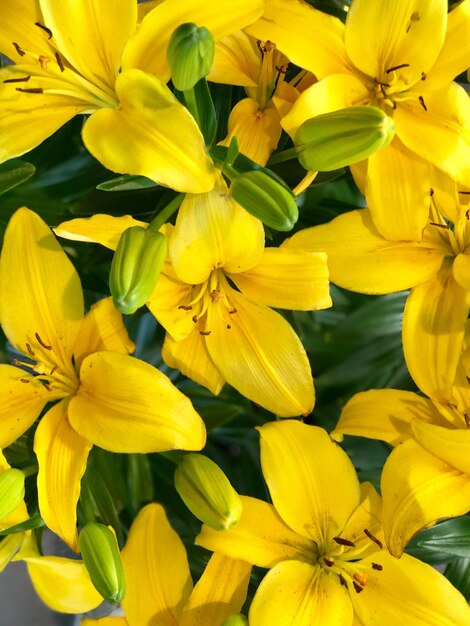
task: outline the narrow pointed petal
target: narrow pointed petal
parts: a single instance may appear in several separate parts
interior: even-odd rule
[[[190,284],[203,283],[214,269],[222,267],[228,272],[243,272],[256,264],[263,254],[264,242],[264,230],[261,222],[252,216],[230,198],[225,182],[219,180],[215,189],[207,194],[188,195],[180,208],[175,227],[169,243],[169,254],[175,271],[180,280]]]
[[[113,304],[112,298],[108,297],[101,300],[94,304],[84,319],[74,349],[74,356],[76,367],[80,367],[82,359],[89,354],[100,351],[108,351],[126,354],[133,352],[135,345],[130,339],[123,322],[122,316],[115,308]]]
[[[209,3],[205,0],[167,0],[159,5],[145,17],[137,33],[128,44],[123,56],[123,69],[138,68],[157,76],[166,83],[170,77],[170,72],[166,59],[166,50],[171,36],[174,30],[183,23],[191,22],[210,31],[216,41],[225,37],[243,28],[258,18],[262,12],[265,3],[261,0],[240,0],[234,3],[229,0],[221,0],[215,4]]]
[[[445,172],[450,176],[464,184],[470,180],[470,103],[468,95],[462,87],[454,83],[444,89],[431,93],[424,93],[423,98],[426,109],[417,101],[398,106],[394,116],[397,136],[407,148]]]
[[[98,352],[85,358],[80,369],[80,387],[76,395],[70,400],[69,418],[73,428],[81,435],[101,447],[114,452],[134,452],[143,453],[175,449],[200,450],[205,444],[205,430],[203,422],[193,408],[191,403],[170,381],[163,373],[146,363],[128,355],[106,352]]]
[[[261,583],[255,596],[250,609],[249,618],[251,626],[271,626],[280,622],[284,626],[311,626],[315,624],[328,624],[328,626],[352,626],[353,620],[353,610],[349,595],[345,588],[341,586],[336,576],[331,576],[320,567],[297,561],[285,561],[271,569]]]
[[[159,278],[156,288],[150,299],[146,304],[151,312],[172,337],[176,341],[180,341],[187,338],[195,329],[195,324],[193,320],[194,313],[190,303],[193,299],[194,285],[182,282],[169,277],[162,273]]]
[[[443,0],[396,0],[392,2],[381,2],[371,3],[366,0],[355,0],[347,15],[345,34],[346,50],[354,65],[368,76],[382,78],[387,69],[399,66],[405,63],[409,65],[405,70],[408,82],[420,81],[421,71],[427,73],[435,62],[444,41],[447,15],[447,2]]]
[[[439,413],[430,400],[412,392],[390,389],[368,391],[356,394],[348,402],[342,411],[337,425],[332,433],[333,438],[340,438],[344,435],[360,436],[385,441],[395,446],[399,443],[412,437],[411,421],[415,418],[427,422],[437,422],[442,421]]]
[[[453,274],[455,279],[458,284],[468,292],[470,292],[470,254],[458,254],[454,261],[453,270]]]
[[[346,454],[336,443],[332,441],[324,429],[290,420],[283,422],[271,422],[259,428],[261,439],[261,462],[264,476],[268,486],[273,503],[282,519],[295,531],[304,537],[310,538],[320,545],[325,545],[344,528],[346,522],[360,501],[360,487],[354,467]]]
[[[232,528],[222,532],[216,531],[204,524],[196,540],[197,544],[215,552],[224,554],[234,559],[240,559],[261,567],[272,567],[281,561],[294,559],[309,562],[314,558],[315,550],[313,542],[304,538],[293,531],[283,522],[272,505],[257,499],[242,495],[243,512],[238,524]]]
[[[346,53],[344,43],[344,26],[340,20],[317,10],[299,0],[267,0],[264,15],[256,22],[247,28],[246,32],[257,39],[274,42],[279,50],[285,54],[295,64],[314,73],[320,79],[328,74],[342,72],[350,66]],[[311,33],[316,33],[314,38]]]
[[[228,616],[240,611],[246,599],[248,583],[250,579],[251,565],[243,561],[231,559],[219,554],[214,554],[209,561],[201,577],[195,587],[184,609],[179,626],[220,626]]]
[[[413,420],[412,426],[414,435],[419,444],[420,444],[430,452],[446,462],[451,466],[470,475],[470,430],[460,429],[455,430],[447,428],[434,424],[423,423],[419,420]]]
[[[372,626],[395,626],[401,623],[411,626],[465,626],[470,621],[470,609],[465,599],[446,578],[432,567],[406,554],[398,560],[384,550],[360,562],[365,566],[369,566],[367,583],[360,594],[350,594],[354,608],[363,623]],[[372,568],[372,563],[382,565],[383,569],[379,571]]]
[[[162,506],[154,503],[142,509],[132,524],[126,545],[122,552],[122,560],[126,577],[127,591],[122,603],[129,625],[150,626],[157,623],[161,626],[174,626],[178,624],[184,607],[192,590],[192,583],[185,549],[182,542],[169,523]]]
[[[390,242],[379,233],[372,220],[371,214],[368,209],[346,212],[326,224],[302,230],[283,243],[283,247],[298,248],[315,252],[324,251],[327,255],[331,282],[347,289],[364,293],[379,294],[391,293],[403,290],[425,281],[437,272],[447,251],[443,245],[441,249],[434,245],[427,245],[427,241],[420,244],[411,242],[398,243]]]
[[[116,90],[120,103],[119,108],[113,109],[107,108],[96,111],[86,122],[83,131],[83,140],[89,151],[111,171],[145,176],[159,183],[179,191],[201,193],[211,189],[215,181],[214,167],[206,152],[202,135],[195,121],[187,110],[176,99],[167,87],[156,77],[138,70],[130,70],[120,73],[116,81]]]
[[[222,303],[213,303],[206,325],[211,334],[205,337],[207,349],[212,360],[224,379],[246,397],[281,417],[288,417],[308,414],[313,409],[314,399],[313,381],[307,355],[298,337],[284,318],[267,307],[253,303],[231,289],[229,299],[236,312],[230,315]],[[271,341],[276,336],[276,342]]]
[[[39,469],[37,482],[38,488],[39,508],[46,525],[74,550],[78,552],[78,539],[76,525],[76,509],[80,491],[80,482],[86,468],[87,458],[92,446],[91,442],[83,438],[72,429],[67,418],[68,401],[62,401],[54,406],[42,419],[35,434],[34,449],[38,459]]]
[[[207,79],[214,82],[239,86],[256,87],[258,82],[259,74],[261,67],[261,57],[255,40],[247,35],[244,31],[238,31],[222,39],[216,43],[214,61]]]
[[[78,218],[62,222],[59,226],[54,229],[55,235],[71,240],[98,243],[112,250],[116,250],[121,234],[128,228],[135,226],[147,227],[147,223],[135,219],[129,215],[119,217],[115,217],[104,214],[96,214],[89,218]]]
[[[451,397],[451,386],[454,379],[459,358],[461,354],[465,328],[468,312],[467,293],[453,278],[451,264],[446,263],[435,277],[414,288],[406,302],[403,321],[403,343],[405,358],[410,374],[421,391],[433,399],[441,401],[449,401]]]
[[[314,310],[326,308],[332,304],[329,292],[327,257],[323,252],[307,252],[302,249],[285,248],[266,248],[260,262],[248,271],[230,276],[244,295],[259,304],[263,304],[272,307],[293,310]]]
[[[165,340],[162,350],[162,357],[167,365],[170,367],[178,369],[186,376],[207,388],[215,395],[219,394],[225,382],[223,378],[209,356],[204,339],[196,329],[187,338],[181,341],[175,341],[168,334]]]
[[[0,419],[2,426],[0,433],[0,449],[6,448],[19,438],[34,423],[49,399],[47,390],[41,384],[34,381],[34,377],[23,370],[6,364],[0,364],[0,396],[1,400]]]
[[[23,353],[27,353],[26,342],[33,346],[38,344],[37,334],[43,342],[52,347],[52,351],[57,362],[62,362],[66,368],[70,368],[70,358],[83,316],[83,296],[79,278],[72,264],[48,227],[39,216],[23,207],[15,213],[10,221],[5,234],[0,267],[0,287],[2,295],[0,306],[0,316],[4,332],[13,345]]]
[[[405,240],[420,241],[422,237],[422,232],[428,220],[430,201],[430,179],[429,164],[406,148],[396,137],[389,146],[378,151],[369,158],[366,182],[366,197],[376,227],[384,237],[390,240]]]
[[[382,473],[381,486],[383,501],[382,521],[388,548],[393,555],[399,557],[410,539],[418,532],[442,519],[462,515],[468,511],[470,499],[470,474],[463,473],[429,452],[413,440],[409,440],[395,448],[387,460]]]

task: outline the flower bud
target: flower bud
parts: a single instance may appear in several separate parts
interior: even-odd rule
[[[24,498],[24,485],[25,477],[22,471],[11,468],[0,472],[0,520],[6,517],[16,509],[20,505]]]
[[[242,614],[238,613],[240,614],[233,614],[230,616],[225,620],[224,621],[221,626],[248,626],[249,623],[247,618]]]
[[[260,169],[243,172],[231,180],[230,193],[233,199],[250,213],[259,219],[269,227],[279,231],[286,231],[291,230],[298,218],[298,209],[294,194],[284,182],[273,174],[269,175]]]
[[[121,313],[131,314],[147,302],[155,287],[165,259],[167,247],[164,235],[151,229],[138,226],[133,226],[123,232],[119,241],[111,266],[109,284],[115,306]]]
[[[197,82],[208,74],[212,66],[215,52],[215,43],[211,33],[204,27],[198,27],[192,23],[185,23],[175,29],[170,40],[167,51],[167,59],[172,75],[173,84],[179,91],[186,91],[192,88]]]
[[[331,171],[360,161],[370,156],[376,151],[389,145],[395,134],[394,120],[381,110],[372,106],[354,106],[314,117],[304,122],[297,130],[294,140],[300,163],[305,169],[313,171]]]
[[[124,596],[126,589],[125,578],[120,556],[119,550],[115,536],[111,528],[99,523],[89,522],[83,528],[79,537],[79,546],[84,563],[94,586],[104,599],[114,604],[119,604]]]
[[[230,483],[228,479],[218,465],[208,458],[200,454],[192,453],[185,455],[175,472],[175,486],[181,498],[192,513],[200,520],[215,530],[225,530],[237,525],[242,512],[242,504],[241,499]]]

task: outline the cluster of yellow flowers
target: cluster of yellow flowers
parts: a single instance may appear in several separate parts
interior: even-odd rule
[[[81,614],[96,608],[105,599],[123,607],[118,615],[82,619],[82,626],[242,626],[336,626],[469,626],[470,606],[439,571],[403,552],[414,535],[443,519],[465,515],[470,509],[470,344],[467,332],[470,301],[470,100],[455,79],[470,67],[470,0],[463,0],[449,12],[446,0],[354,0],[344,8],[345,22],[300,0],[158,0],[149,2],[92,0],[2,0],[0,50],[10,61],[0,71],[0,160],[4,162],[31,151],[79,113],[86,116],[81,135],[86,150],[108,170],[173,190],[173,201],[150,221],[101,213],[50,224],[26,206],[16,209],[5,230],[0,265],[0,323],[14,355],[0,370],[0,571],[12,558],[25,560],[38,595],[56,611]],[[259,427],[262,469],[272,503],[237,494],[220,471],[200,455],[186,455],[176,485],[183,498],[204,524],[195,542],[213,553],[194,588],[186,550],[159,503],[149,503],[122,525],[127,539],[96,520],[76,520],[82,480],[93,445],[117,455],[202,450],[206,444],[206,424],[188,399],[159,368],[137,357],[121,313],[132,314],[144,304],[165,331],[162,359],[216,396],[226,383],[271,415]],[[310,362],[301,340],[285,316],[275,310],[314,311],[331,307],[330,281],[341,288],[365,294],[389,294],[410,289],[404,312],[402,338],[407,368],[420,393],[390,389],[363,391],[348,400],[331,435],[314,424],[315,394]],[[343,213],[328,223],[291,232],[277,247],[264,245],[272,230],[290,231],[297,220],[297,200],[326,162],[328,171],[348,166],[369,207]],[[109,297],[100,298],[86,311],[80,276],[57,237],[72,242],[98,243],[114,252]],[[339,444],[347,434],[380,440],[394,446],[381,473],[381,497],[370,482],[360,483],[353,464]],[[214,147],[218,117],[207,81],[245,89],[229,114],[226,136]],[[24,498],[25,468],[15,466],[8,450],[26,433],[35,433],[29,475],[37,486],[38,516]],[[75,559],[42,554],[37,529],[42,523],[79,555]],[[305,169],[294,192],[268,167],[297,156]],[[253,575],[254,595],[245,618],[252,565],[270,570],[262,579]]]

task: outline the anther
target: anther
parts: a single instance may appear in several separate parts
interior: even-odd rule
[[[210,335],[212,331],[199,331],[200,333],[200,335],[204,336],[208,336]]]
[[[387,69],[385,72],[387,74],[391,73],[397,70],[410,66],[410,64],[404,63]]]
[[[28,88],[30,89],[24,88],[16,88],[17,91],[24,93],[37,94],[41,94],[44,92],[42,88]]]
[[[454,403],[449,402],[448,405],[447,403],[448,408],[455,410],[458,409],[458,405]]]
[[[421,79],[422,81],[426,80],[427,76],[425,72],[423,70],[421,73]]]
[[[235,308],[232,309],[227,312],[231,315],[237,313],[237,309]]]
[[[226,327],[227,329],[231,329],[231,325],[229,324],[227,324]]]
[[[468,376],[466,376],[467,383],[470,384],[470,377]]]
[[[26,347],[27,351],[30,356],[35,356],[34,353],[34,352],[31,347],[29,343],[26,343]]]
[[[52,376],[57,369],[57,365],[54,365],[52,369],[51,368],[50,376]]]
[[[383,570],[383,566],[380,564],[372,562],[372,569],[379,571],[381,571]]]
[[[413,22],[418,21],[420,20],[420,16],[419,12],[413,12],[410,17],[410,21],[406,29],[406,33],[408,33],[410,30],[413,23]]]
[[[197,323],[198,320],[197,315],[195,315],[191,318],[194,323]]]
[[[31,383],[30,382],[30,380],[26,379],[20,379],[20,382],[27,384]]]
[[[345,546],[351,547],[355,547],[355,543],[349,540],[339,537],[333,537],[333,540],[340,545]]]
[[[468,221],[470,218],[470,209],[467,209],[465,213],[465,216]]]
[[[433,196],[435,192],[436,191],[432,188],[430,188],[430,196],[433,197]]]
[[[222,291],[218,289],[214,289],[216,290],[211,291],[209,295],[213,302],[218,302],[224,295]]]
[[[10,83],[16,83],[27,82],[30,80],[31,76],[32,75],[27,75],[27,76],[19,78],[12,78],[3,80],[4,85],[5,84]]]
[[[347,583],[345,578],[344,578],[343,574],[340,573],[339,576],[339,580],[341,585],[345,587],[347,587]]]
[[[18,43],[12,42],[12,44],[15,48],[16,52],[22,57],[26,55],[26,52],[22,50]]]
[[[470,416],[466,413],[464,413],[464,417],[467,428],[470,428]]]
[[[426,112],[428,111],[426,104],[425,104],[423,96],[419,96],[418,99],[421,105]]]
[[[359,593],[363,591],[363,587],[362,587],[355,581],[353,581],[353,585],[356,592],[357,593]]]
[[[41,69],[46,70],[47,70],[47,66],[51,59],[50,58],[50,57],[44,55],[40,55],[38,58],[39,66],[40,64]]]
[[[353,574],[353,579],[363,587],[367,584],[367,575],[357,572]]]
[[[179,308],[177,309],[182,310],[188,311],[192,310],[192,306],[181,305],[177,307]]]
[[[372,534],[368,529],[364,529],[364,532],[369,539],[372,540],[381,550],[383,547],[383,545],[381,541],[373,535]]]
[[[52,346],[45,344],[37,332],[35,334],[36,339],[41,346],[42,347],[47,350],[52,350]]]
[[[323,557],[323,562],[329,567],[333,567],[334,565],[334,561],[325,557],[324,559]]]
[[[430,222],[430,226],[431,225],[444,229],[449,230],[449,226],[446,224],[437,223],[433,222]]]
[[[35,26],[36,26],[43,30],[48,36],[49,41],[53,36],[53,34],[51,30],[44,25],[38,22],[35,22]]]
[[[51,386],[47,383],[43,381],[41,381],[43,385],[47,390],[47,391],[51,392],[52,390]]]
[[[57,52],[56,51],[55,56],[56,60],[58,65],[61,72],[63,72],[65,71],[65,67],[63,63],[61,55]]]

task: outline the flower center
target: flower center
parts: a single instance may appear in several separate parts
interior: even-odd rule
[[[386,69],[381,76],[374,79],[370,86],[371,99],[370,104],[382,109],[390,116],[400,103],[407,101],[417,100],[422,108],[427,112],[427,107],[423,96],[417,94],[415,90],[411,90],[415,83],[414,81],[410,82],[409,78],[402,71],[409,67],[409,63],[404,63]],[[421,76],[422,81],[426,80],[426,74],[422,71]]]
[[[278,86],[283,80],[287,70],[287,59],[276,49],[276,45],[269,40],[265,42],[259,41],[255,42],[261,55],[261,64],[259,78],[257,87],[247,87],[246,90],[248,96],[258,101],[260,111],[264,110],[270,102]]]

